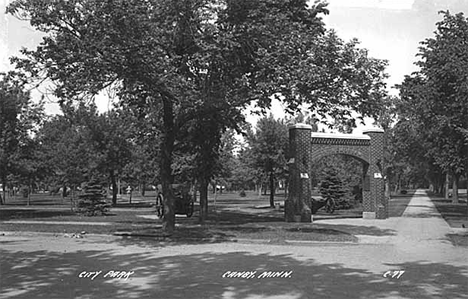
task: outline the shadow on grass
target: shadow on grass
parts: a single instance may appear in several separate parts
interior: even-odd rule
[[[322,213],[318,214],[314,214],[314,220],[320,220],[339,219],[351,219],[362,218],[362,211],[358,214],[345,214],[347,213],[340,214],[336,213],[332,214],[326,214]]]
[[[404,215],[401,217],[408,218],[439,218],[442,216],[438,213],[432,213],[426,212],[424,213],[413,213]]]
[[[464,233],[466,234],[448,234],[447,236],[451,243],[455,246],[459,246],[468,247],[468,233]]]
[[[332,235],[341,235],[345,233],[342,231],[330,228],[322,228],[306,227],[300,228],[302,227],[297,227],[295,228],[289,228],[285,229],[286,231],[293,232],[310,233],[314,233]]]
[[[41,206],[45,205],[58,206],[69,205],[71,198],[70,196],[63,198],[59,195],[39,194],[32,194],[30,198],[30,205],[36,205]],[[18,205],[23,206],[28,204],[28,199],[21,196],[14,197],[7,197],[5,205]]]
[[[403,214],[408,205],[411,200],[412,196],[410,195],[406,195],[408,196],[398,196],[392,197],[389,201],[389,202],[388,208],[389,218],[396,217],[401,217]]]
[[[117,204],[112,206],[114,208],[152,208],[154,207],[154,203],[148,202],[127,203],[121,203],[117,202]]]
[[[115,235],[137,237],[143,237],[146,239],[173,242],[182,243],[186,241],[190,243],[197,240],[204,244],[207,241],[227,241],[232,235],[218,230],[200,226],[192,227],[177,227],[172,235],[167,235],[162,229],[162,227],[156,227],[153,225],[148,225],[146,226],[140,226],[128,229],[126,228],[116,229]]]
[[[259,214],[256,214],[239,211],[228,211],[223,210],[215,212],[213,210],[208,216],[207,223],[211,224],[222,225],[238,225],[252,223],[276,222],[280,221],[284,221],[284,217],[277,212],[273,210],[271,212],[267,212]]]
[[[0,219],[3,221],[10,220],[14,220],[38,218],[63,217],[66,216],[72,216],[77,215],[70,210],[71,209],[57,210],[33,209],[0,209]]]
[[[407,271],[398,279],[384,278],[382,273],[376,273],[356,267],[348,267],[338,263],[321,263],[317,260],[302,258],[298,260],[293,255],[287,254],[240,252],[223,252],[208,250],[202,250],[195,253],[183,252],[177,247],[173,253],[167,250],[159,255],[157,249],[144,251],[140,248],[136,250],[89,250],[79,247],[71,252],[39,250],[29,252],[1,250],[0,260],[2,275],[2,298],[18,299],[23,298],[65,299],[70,298],[266,298],[293,298],[297,299],[318,298],[468,298],[468,290],[466,269],[442,263],[433,263],[413,262],[398,264],[387,264],[389,270],[403,270]],[[250,279],[222,277],[229,271],[256,271],[255,276]],[[115,271],[134,271],[128,280],[112,279],[104,276],[110,270]],[[264,271],[291,271],[288,278],[261,277]],[[103,271],[94,280],[78,277],[82,271]]]
[[[331,225],[327,224],[320,224],[321,227],[329,227],[342,232],[346,232],[353,235],[358,235],[381,236],[390,236],[395,235],[398,233],[394,230],[390,229],[383,229],[373,226],[369,226],[347,225],[341,225],[335,224]]]
[[[463,225],[468,228],[468,207],[466,201],[462,201],[458,203],[454,203],[450,200],[446,200],[446,199],[429,194],[430,199],[434,204],[437,210],[448,224],[452,227],[459,228]]]

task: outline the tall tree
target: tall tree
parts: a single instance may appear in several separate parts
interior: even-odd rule
[[[427,153],[444,172],[453,176],[454,186],[453,202],[458,202],[457,183],[460,175],[468,172],[467,167],[468,163],[467,148],[463,133],[468,127],[467,117],[468,113],[468,21],[462,13],[452,15],[448,12],[441,12],[443,20],[437,23],[437,28],[435,32],[435,37],[427,39],[421,43],[419,54],[421,60],[416,63],[421,70],[411,76],[407,76],[400,88],[402,100],[402,106],[399,112],[401,117],[413,121],[419,128],[419,132],[423,137],[424,143]]]
[[[20,168],[21,147],[27,147],[31,138],[30,134],[35,130],[40,123],[43,110],[41,102],[36,104],[31,100],[29,92],[26,91],[26,82],[24,77],[20,74],[12,72],[10,73],[0,73],[0,181],[3,187],[3,195],[0,199],[2,205],[5,198],[5,190],[7,183],[7,178],[9,174],[15,174],[13,173]]]
[[[112,187],[112,204],[116,205],[117,201],[118,187],[117,181],[125,166],[131,161],[133,147],[131,142],[134,132],[131,119],[125,116],[124,110],[112,110],[101,115],[97,115],[85,125],[90,132],[90,136],[94,150],[99,156],[98,167],[102,173],[107,173]]]
[[[41,154],[41,159],[47,163],[47,167],[53,179],[50,183],[55,185],[58,184],[64,187],[69,186],[73,188],[80,185],[84,180],[84,175],[99,171],[98,170],[100,156],[93,142],[88,126],[95,123],[96,111],[95,107],[88,107],[84,105],[79,105],[76,107],[69,105],[62,105],[63,114],[52,117],[46,121],[39,131],[36,137],[38,144],[38,149]]]
[[[284,173],[286,166],[286,158],[288,154],[288,146],[289,142],[288,135],[288,128],[284,121],[279,119],[275,119],[271,113],[269,116],[261,118],[258,122],[254,134],[248,138],[251,154],[254,158],[255,167],[260,170],[268,180],[268,183],[270,191],[270,206],[274,208],[274,198],[278,176]]]

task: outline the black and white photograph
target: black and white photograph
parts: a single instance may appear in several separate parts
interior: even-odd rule
[[[405,298],[468,299],[468,0],[0,0],[0,299],[60,299],[155,298],[238,299]]]

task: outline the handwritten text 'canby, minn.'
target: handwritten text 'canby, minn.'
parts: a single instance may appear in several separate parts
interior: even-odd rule
[[[250,279],[255,278],[259,279],[272,278],[291,278],[293,271],[264,271],[260,273],[257,276],[257,271],[227,271],[221,276],[224,278],[231,278]]]

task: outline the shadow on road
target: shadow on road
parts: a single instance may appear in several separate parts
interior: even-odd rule
[[[1,252],[2,294],[0,298],[61,298],[205,298],[244,298],[256,296],[262,298],[377,298],[389,296],[400,298],[468,298],[468,290],[466,269],[440,263],[426,263],[420,262],[388,265],[389,270],[402,270],[406,271],[399,279],[384,278],[382,273],[373,273],[362,269],[345,267],[341,264],[321,264],[311,259],[301,261],[289,255],[255,254],[246,252],[218,253],[214,252],[206,252],[195,254],[179,254],[175,252],[169,256],[156,257],[153,253],[158,248],[149,248],[147,253],[132,253],[129,249],[125,254],[108,251],[93,250],[70,252],[52,252],[41,250],[30,252]],[[120,271],[135,271],[128,281],[103,277],[109,270]],[[250,279],[221,277],[228,271],[256,271],[255,277]],[[259,278],[264,271],[292,271],[289,278]],[[93,280],[78,277],[82,271],[103,271],[100,275]]]

